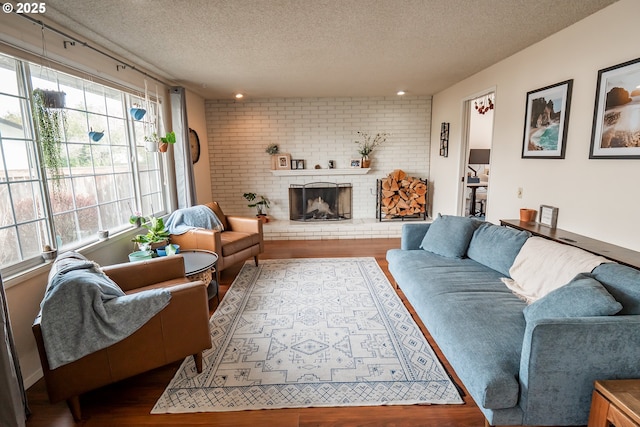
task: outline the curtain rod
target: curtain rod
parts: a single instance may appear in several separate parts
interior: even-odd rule
[[[85,41],[80,40],[39,20],[33,18],[25,14],[19,14],[14,11],[11,13],[27,20],[59,35],[94,51],[106,57],[115,61],[123,68],[129,68],[157,82],[170,87],[176,85],[174,82],[162,80],[139,69],[136,66],[121,60],[108,53],[90,45]],[[66,41],[63,41],[66,49]],[[118,65],[116,65],[117,71],[119,71]],[[0,4],[4,6],[5,2]]]

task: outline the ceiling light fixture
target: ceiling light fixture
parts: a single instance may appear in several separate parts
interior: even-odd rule
[[[398,96],[402,96],[405,95],[405,91],[401,90],[400,89],[397,93]]]
[[[241,99],[245,96],[241,93],[237,93],[235,96],[236,99]]]

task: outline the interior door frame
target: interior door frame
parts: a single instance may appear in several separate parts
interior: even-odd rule
[[[466,194],[466,175],[469,153],[470,127],[471,102],[480,97],[493,93],[494,95],[494,104],[497,109],[497,87],[493,86],[470,95],[461,100],[461,142],[458,165],[458,181],[457,216],[465,216]],[[494,114],[492,128],[491,148],[493,148],[493,140],[495,120],[495,112]],[[490,193],[488,188],[487,197],[487,207]]]

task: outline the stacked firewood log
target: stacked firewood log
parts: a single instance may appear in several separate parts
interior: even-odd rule
[[[403,171],[398,169],[389,174],[387,177],[381,180],[381,214],[385,215],[385,218],[401,217],[425,214],[427,199],[427,184],[419,178],[410,177]]]

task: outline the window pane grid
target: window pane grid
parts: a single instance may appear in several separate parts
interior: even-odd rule
[[[5,249],[0,255],[0,269],[9,273],[18,272],[27,266],[41,261],[42,244],[49,243],[60,251],[74,249],[97,240],[97,231],[104,229],[116,232],[130,227],[128,220],[131,212],[140,211],[145,215],[166,213],[162,155],[144,150],[144,135],[157,128],[157,123],[134,121],[128,114],[128,105],[143,104],[142,98],[100,84],[0,54],[0,215],[0,242]],[[39,166],[45,164],[34,133],[28,88],[65,92],[65,105],[63,110],[66,117],[60,141],[60,173],[57,177],[49,169]],[[98,142],[88,134],[92,131],[105,133]],[[150,117],[155,117],[155,104],[148,106]],[[55,242],[49,242],[49,236],[55,236]]]

